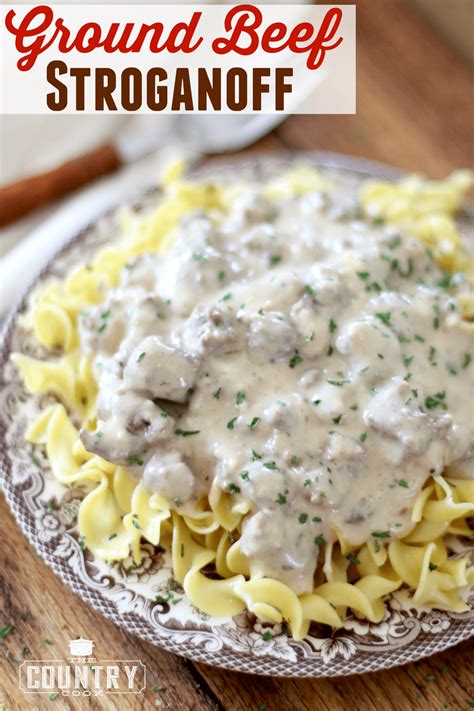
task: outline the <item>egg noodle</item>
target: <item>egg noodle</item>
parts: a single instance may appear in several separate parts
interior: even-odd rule
[[[235,186],[191,182],[183,178],[180,165],[169,170],[163,182],[163,196],[151,216],[126,215],[121,241],[100,250],[89,264],[77,268],[62,282],[52,281],[34,294],[25,322],[31,327],[38,342],[46,349],[61,349],[61,354],[42,361],[19,353],[12,356],[30,394],[52,393],[59,401],[43,410],[26,432],[28,442],[45,449],[55,479],[65,486],[81,487],[87,492],[79,509],[78,528],[83,544],[99,559],[139,564],[142,538],[154,545],[170,546],[174,575],[195,607],[214,616],[232,616],[247,609],[266,622],[287,623],[295,640],[304,638],[312,621],[341,628],[347,610],[377,624],[384,616],[384,597],[403,587],[408,588],[416,604],[460,613],[468,609],[459,592],[474,581],[474,572],[466,557],[449,558],[446,542],[448,535],[472,537],[466,518],[474,511],[474,480],[452,478],[448,472],[427,480],[412,509],[412,521],[416,524],[410,534],[399,540],[371,540],[354,549],[340,536],[336,543],[324,544],[313,593],[298,595],[282,582],[252,574],[251,562],[242,552],[239,541],[242,522],[251,507],[213,485],[208,498],[200,501],[191,515],[177,513],[170,502],[148,491],[127,470],[85,450],[77,427],[94,424],[97,389],[90,360],[80,351],[77,324],[79,311],[102,302],[108,290],[117,285],[123,268],[137,255],[166,250],[183,215],[196,210],[224,210],[238,190]],[[459,170],[443,182],[429,182],[415,176],[396,182],[373,180],[362,183],[358,203],[365,219],[382,218],[419,238],[431,250],[436,261],[448,274],[460,271],[474,277],[474,262],[465,252],[453,217],[470,182],[470,175]],[[331,189],[327,179],[311,166],[297,166],[266,184],[265,192],[276,200],[283,194]],[[466,321],[473,321],[474,298],[463,292],[458,295]]]

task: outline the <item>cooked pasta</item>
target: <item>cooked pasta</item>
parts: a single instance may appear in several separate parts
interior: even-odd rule
[[[260,471],[269,478],[283,466],[277,458],[253,448],[249,465],[243,471],[236,456],[236,479],[217,476],[188,499],[186,490],[196,486],[185,463],[172,458],[173,482],[154,486],[163,456],[158,443],[175,432],[186,445],[185,462],[192,455],[206,467],[211,459],[199,455],[199,444],[189,443],[198,430],[183,429],[180,418],[163,409],[161,430],[148,441],[154,456],[154,478],[147,474],[142,454],[120,450],[119,400],[107,411],[100,371],[116,347],[112,337],[122,326],[113,320],[114,298],[125,274],[142,286],[150,276],[146,270],[135,269],[147,255],[167,255],[181,230],[198,229],[190,220],[206,215],[205,232],[230,214],[228,229],[244,231],[243,215],[258,215],[247,241],[266,240],[272,230],[260,227],[276,218],[263,215],[261,204],[248,197],[248,185],[190,183],[174,165],[163,184],[164,193],[152,215],[126,215],[122,237],[115,244],[100,250],[89,264],[76,268],[64,282],[52,281],[35,293],[25,320],[50,356],[43,361],[18,353],[12,356],[28,391],[35,395],[50,393],[57,399],[28,427],[27,441],[45,449],[54,477],[65,486],[83,487],[86,493],[79,510],[78,526],[83,542],[95,556],[110,562],[132,558],[139,564],[142,540],[170,547],[173,573],[192,603],[208,614],[225,617],[249,610],[264,621],[287,623],[295,640],[304,638],[312,621],[340,628],[348,611],[376,623],[384,617],[384,598],[402,587],[409,588],[415,603],[459,613],[467,609],[462,592],[474,579],[467,557],[450,558],[447,546],[451,535],[471,536],[467,520],[474,510],[472,441],[449,461],[420,474],[418,453],[405,470],[403,457],[393,465],[399,485],[380,504],[380,513],[364,513],[361,503],[355,515],[344,496],[328,529],[317,514],[335,494],[322,492],[317,460],[310,468],[318,490],[290,525],[299,530],[315,525],[305,567],[275,575],[260,549],[266,528],[250,539],[250,521],[260,506],[247,494],[247,482]],[[361,236],[365,235],[356,211],[375,226],[374,245],[382,245],[392,263],[387,267],[401,279],[416,269],[415,260],[427,259],[423,248],[407,242],[407,262],[394,256],[399,240],[411,234],[432,252],[434,274],[441,274],[436,289],[447,291],[446,314],[425,298],[436,331],[440,320],[460,311],[464,318],[455,322],[462,339],[472,338],[473,298],[465,275],[474,275],[473,261],[464,248],[453,217],[472,178],[462,171],[437,184],[413,177],[398,182],[366,181],[361,187],[358,206],[340,207],[337,185],[310,166],[297,166],[261,187],[263,209],[275,211],[279,203],[298,202],[304,215],[326,209],[325,218],[344,226],[355,219]],[[369,437],[384,436],[392,448],[393,434],[377,430],[377,399],[367,386],[367,429],[350,438],[333,430],[350,417],[339,403],[347,375],[343,373],[314,388],[313,407],[329,408],[318,426],[322,430],[329,419],[334,466],[345,457],[353,468]],[[168,383],[152,393],[162,409],[168,401],[187,403],[195,386],[186,361],[170,344],[172,363],[164,368],[181,368],[179,392]],[[287,370],[291,377],[304,359],[333,357],[334,347],[327,338],[339,327],[331,318],[323,340],[324,355],[310,350],[319,337],[317,328],[304,331],[308,349],[283,350]],[[243,407],[223,426],[227,438],[237,429],[243,437],[265,425],[246,404],[251,394],[239,390],[231,407]],[[379,363],[388,361],[384,329],[395,328],[387,306],[377,305],[375,328]],[[445,393],[426,394],[425,407],[441,412],[436,427],[447,426]],[[413,356],[404,356],[406,380],[395,376],[398,391],[417,401],[409,367]],[[447,378],[463,377],[469,387],[470,352],[466,350],[460,363],[452,361]],[[139,345],[125,366],[130,378],[142,378],[136,366],[152,352]],[[381,299],[379,288],[362,266],[353,267],[371,299]],[[289,506],[287,488],[278,497],[270,517],[280,521],[280,508]],[[212,248],[192,253],[190,263],[214,259]],[[226,280],[229,267],[216,256],[217,281]],[[117,399],[123,396],[125,378],[117,390],[111,374],[107,386]],[[390,497],[404,513],[398,524],[393,521]],[[302,467],[297,451],[287,466],[299,474]],[[282,258],[270,251],[268,271],[278,266]],[[346,346],[353,358],[358,346],[350,332]],[[408,429],[401,435],[404,445],[417,449]],[[417,437],[422,438],[425,419],[417,416]],[[340,327],[336,349],[344,354],[343,332]],[[104,335],[99,358],[92,339]],[[367,527],[385,519],[390,530]],[[237,202],[244,204],[240,217],[231,212]],[[194,283],[187,298],[199,300]],[[191,340],[200,326],[196,321],[187,337]],[[255,336],[260,360],[262,347],[259,332]],[[439,447],[429,454],[433,461],[440,458]],[[312,296],[313,287],[305,282],[305,296]],[[284,317],[275,316],[272,326],[276,329]],[[395,395],[387,390],[382,407]],[[170,281],[163,261],[162,281]],[[432,364],[439,355],[439,348],[429,355]],[[183,294],[179,309],[189,310]],[[152,306],[157,322],[165,317]],[[301,309],[293,320],[308,318]],[[221,396],[218,387],[212,395],[217,402]],[[232,299],[225,292],[217,303]],[[368,368],[361,359],[359,374]],[[271,313],[284,312],[275,304]],[[192,280],[185,271],[178,278]],[[338,259],[346,260],[343,247]],[[225,314],[220,329],[226,330]]]

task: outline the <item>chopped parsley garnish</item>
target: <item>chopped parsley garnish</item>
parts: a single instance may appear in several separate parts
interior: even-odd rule
[[[276,470],[277,468],[275,461],[271,460],[272,461],[268,461],[263,464],[264,467],[270,470]],[[259,458],[261,458],[260,456]]]
[[[313,331],[305,337],[305,340],[308,342],[312,342],[314,338],[314,333]]]
[[[373,531],[371,535],[376,538],[383,538],[381,539],[389,538],[390,536],[390,532],[388,531]]]
[[[214,392],[213,397],[216,399],[220,399],[221,391],[222,393],[222,388],[220,387]]]
[[[78,540],[79,546],[81,551],[85,550],[85,536],[81,535],[80,535]]]
[[[293,369],[294,368],[298,365],[303,362],[303,358],[301,356],[297,355],[296,355],[292,357],[289,362],[289,367]]]
[[[351,382],[348,380],[337,380],[327,379],[327,382],[332,385],[335,386],[341,387],[342,386],[345,384]]]
[[[429,570],[431,571],[435,571],[438,567],[439,566],[431,562],[429,564]]]
[[[270,256],[268,264],[270,268],[272,268],[279,264],[282,260],[282,257],[278,255],[273,255],[271,256]]]
[[[314,406],[318,406],[321,402],[321,400],[319,399],[317,400],[312,401],[312,403]]]
[[[434,346],[430,346],[428,358],[429,362],[433,364],[435,363],[435,361],[437,350]]]
[[[218,276],[219,281],[223,281],[225,278],[225,270],[223,269],[219,270],[217,277]]]
[[[312,519],[312,521],[317,523],[321,522],[322,519],[318,516],[314,516]]]
[[[390,327],[391,327],[391,323],[390,321],[391,317],[391,313],[389,312],[378,312],[374,314],[376,318],[378,318],[385,326]]]
[[[34,464],[39,467],[41,466],[41,464],[37,457],[32,453],[29,453],[28,455],[33,464]]]
[[[319,546],[323,545],[325,542],[324,536],[323,534],[319,534],[318,536],[314,538],[314,543]]]
[[[312,296],[315,294],[315,290],[308,284],[305,284],[304,287],[304,292]]]
[[[53,701],[57,700],[59,696],[59,692],[54,692],[48,696],[49,700]]]
[[[350,562],[356,565],[358,565],[360,564],[360,560],[355,556],[351,553],[349,553],[346,557]]]
[[[412,363],[414,356],[409,356],[411,357],[404,357],[403,361],[406,368],[407,367]]]
[[[206,260],[206,258],[204,255],[197,253],[193,253],[192,256],[193,260],[197,262],[202,262]]]
[[[334,347],[331,345],[330,344],[327,350],[327,356],[329,357],[333,354],[334,350]]]
[[[465,353],[463,362],[462,367],[464,369],[465,369],[470,365],[472,358],[470,353]]]
[[[367,438],[367,434],[368,433],[364,432],[359,435],[359,440],[364,443]]]
[[[257,426],[261,419],[260,417],[254,417],[248,425],[249,428],[251,429],[255,429],[256,425]]]
[[[429,396],[425,398],[425,406],[429,409],[434,409],[438,407],[445,410],[447,409],[447,405],[444,401],[446,393],[442,391]]]
[[[181,504],[181,501],[179,497],[177,496],[175,497],[174,497],[173,501],[176,507],[179,508]]]
[[[247,470],[242,470],[244,471],[240,472],[240,476],[244,481],[248,481],[249,479],[249,475]]]
[[[304,482],[304,487],[306,487],[310,485],[311,484],[311,480],[310,479],[306,479]]]
[[[337,327],[337,325],[335,321],[331,318],[329,322],[328,326],[330,333],[334,333],[336,331]]]
[[[439,288],[445,289],[449,289],[451,285],[451,281],[452,277],[449,273],[445,273],[442,277],[436,284]]]
[[[137,359],[138,364],[139,363],[142,362],[146,355],[146,352],[141,352]]]
[[[141,530],[141,526],[140,525],[136,519],[134,519],[132,520],[132,524],[137,530]]]
[[[286,496],[280,493],[278,493],[278,497],[277,498],[276,503],[280,505],[286,504],[287,502]]]
[[[354,405],[350,406],[350,409],[354,411],[358,410],[358,405],[356,404],[352,404]]]
[[[433,321],[433,327],[435,330],[439,329],[440,325],[440,317],[439,319],[440,312],[440,308],[438,304],[433,304],[433,309],[436,315]]]
[[[175,429],[175,431],[176,435],[185,437],[195,435],[201,432],[200,431],[200,430],[189,431],[180,429],[180,428]]]
[[[143,461],[138,455],[129,455],[126,460],[133,464],[135,464],[139,466],[142,466],[144,462]]]
[[[245,400],[246,396],[244,392],[240,391],[239,391],[236,396],[236,404],[239,405]]]
[[[370,275],[369,272],[357,272],[357,276],[362,280],[366,280],[368,279]]]
[[[399,486],[405,488],[409,488],[409,486],[408,482],[404,479],[400,479],[398,482]]]
[[[228,291],[220,300],[221,302],[230,300],[232,298],[232,294],[229,292]]]
[[[258,454],[256,451],[252,449],[252,461],[260,460],[262,459],[262,455]]]
[[[292,466],[298,466],[300,463],[300,458],[295,455],[294,454],[291,458],[290,462]]]
[[[5,626],[0,628],[0,639],[2,639],[6,637],[13,629],[13,625],[9,624]]]
[[[337,425],[338,424],[339,424],[342,418],[342,413],[336,417],[332,419],[333,423]]]
[[[230,493],[235,494],[237,494],[241,492],[240,487],[236,486],[235,484],[231,483],[228,488]]]
[[[418,334],[415,334],[414,337],[415,340],[419,342],[425,342],[425,338]]]
[[[112,533],[108,538],[108,540],[111,540],[117,537],[118,534],[116,533]]]
[[[234,426],[237,419],[237,415],[227,422],[227,429],[232,430],[234,429]]]
[[[308,514],[306,513],[301,513],[298,518],[299,523],[302,524],[306,523],[308,519]]]

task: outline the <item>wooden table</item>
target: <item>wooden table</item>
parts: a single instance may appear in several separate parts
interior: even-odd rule
[[[163,651],[124,633],[72,594],[35,555],[19,531],[2,498],[0,505],[1,556],[0,577],[3,605],[0,615],[0,627],[11,622],[15,629],[0,643],[0,698],[6,710],[35,708],[110,709],[168,708],[176,711],[222,709],[234,711],[306,711],[350,709],[384,710],[427,709],[466,709],[474,705],[473,661],[474,643],[467,643],[415,665],[367,675],[331,680],[278,680],[234,673],[196,664]],[[472,114],[472,86],[468,67],[405,2],[397,0],[358,0],[358,111],[356,116],[292,117],[251,150],[291,148],[338,151],[384,161],[404,169],[423,172],[433,177],[446,175],[452,168],[473,165]],[[147,665],[148,691],[139,698],[106,697],[106,701],[74,702],[41,700],[32,704],[18,691],[17,672],[19,658],[63,658],[68,640],[79,636],[96,640],[97,658],[139,658]],[[160,692],[150,690],[153,686],[164,687]]]

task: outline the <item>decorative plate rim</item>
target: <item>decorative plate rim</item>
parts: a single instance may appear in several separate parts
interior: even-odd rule
[[[404,645],[385,646],[383,650],[367,651],[368,647],[358,649],[345,628],[339,636],[332,634],[326,638],[316,654],[305,641],[298,643],[291,639],[284,642],[284,649],[279,655],[250,647],[244,652],[238,644],[226,646],[212,627],[204,625],[195,630],[196,642],[162,633],[165,627],[157,625],[153,610],[147,612],[147,618],[132,610],[123,612],[118,610],[119,604],[105,594],[99,585],[91,586],[73,570],[59,563],[55,554],[40,537],[32,521],[35,517],[25,502],[24,494],[39,495],[38,486],[45,483],[45,477],[38,473],[37,479],[30,473],[20,485],[12,482],[13,458],[6,440],[7,426],[0,413],[0,485],[8,505],[23,533],[46,563],[73,592],[107,618],[127,631],[164,649],[196,661],[227,669],[269,676],[294,677],[333,677],[391,668],[444,650],[474,636],[474,616],[472,612],[459,615],[449,615],[451,622],[429,637],[420,633]],[[190,173],[203,176],[210,175],[216,170],[246,167],[255,172],[273,166],[283,167],[296,159],[314,164],[323,168],[353,174],[355,179],[366,177],[394,178],[403,175],[402,171],[374,161],[335,153],[300,151],[273,151],[230,158],[220,157],[198,166]],[[73,231],[71,237],[53,256],[31,282],[10,312],[0,333],[0,384],[5,385],[3,378],[18,317],[25,309],[30,293],[50,272],[55,261],[69,252],[97,228],[98,223],[116,214],[118,205],[77,232]],[[148,196],[156,192],[155,185],[128,204],[137,207]],[[69,533],[63,531],[62,538],[71,549],[79,545]],[[306,646],[303,660],[296,658],[296,650],[300,652]],[[242,639],[249,639],[252,635],[244,630]],[[323,652],[324,643],[330,640],[332,644]],[[131,591],[123,586],[123,596]],[[334,661],[339,654],[344,661]]]

